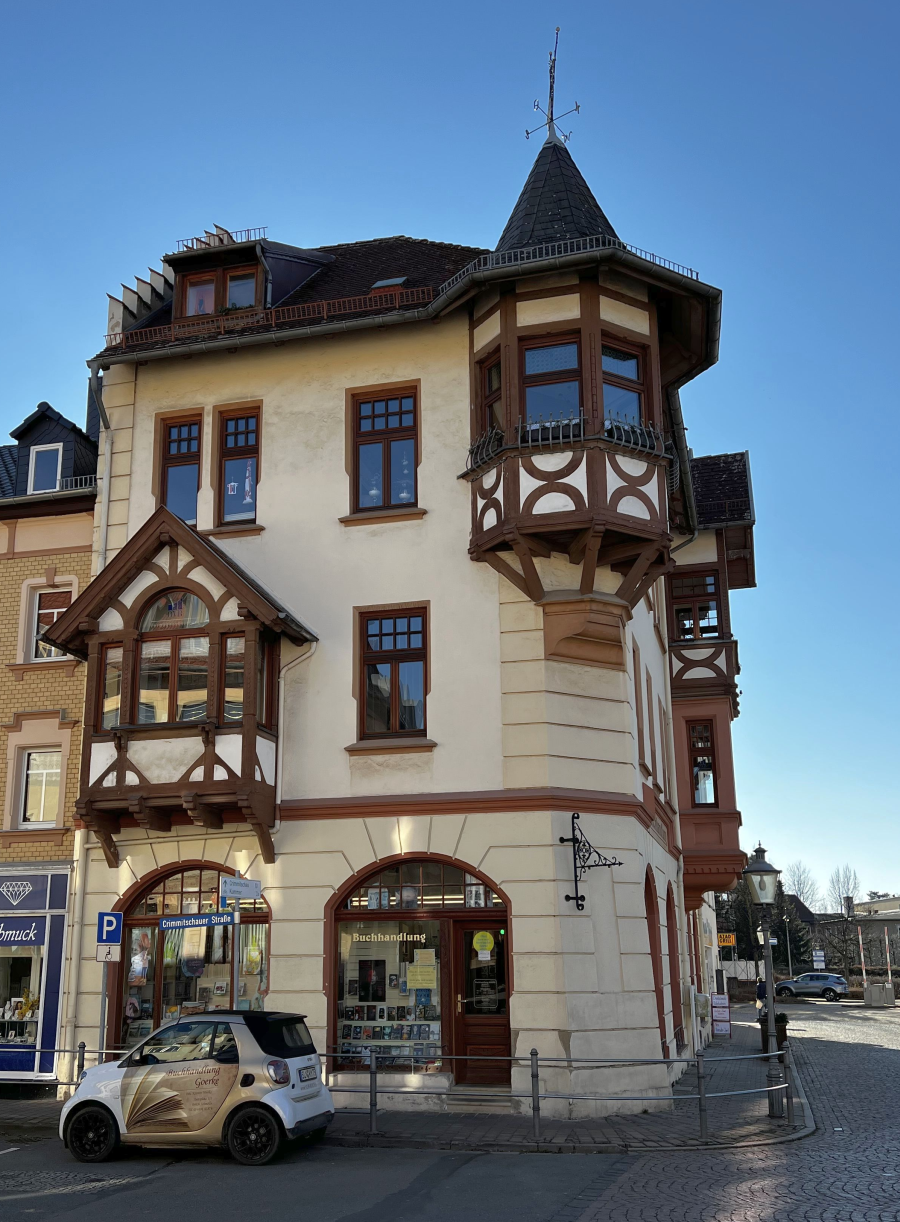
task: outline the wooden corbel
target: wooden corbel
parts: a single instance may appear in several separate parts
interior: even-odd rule
[[[534,562],[534,553],[550,555],[549,547],[544,554],[545,543],[538,546],[539,541],[521,536],[518,531],[513,528],[507,528],[504,532],[504,536],[512,547],[522,566],[522,575],[525,585],[525,591],[534,602],[538,603],[546,596],[540,576]]]
[[[657,579],[670,573],[675,569],[677,563],[673,560],[669,560],[664,563],[651,565],[627,601],[633,610]]]
[[[171,815],[152,808],[147,805],[143,797],[139,796],[130,799],[128,805],[129,815],[134,818],[138,825],[146,831],[171,832]]]
[[[267,799],[261,795],[251,794],[246,791],[239,791],[236,796],[238,805],[243,816],[255,832],[263,861],[268,864],[275,863],[275,851],[270,830],[275,823],[274,798]]]
[[[117,817],[95,811],[89,800],[79,799],[76,803],[76,815],[95,836],[100,844],[108,867],[112,869],[117,869],[120,863],[118,850],[114,838],[114,832],[119,831],[119,823]]]
[[[210,830],[221,830],[223,822],[221,813],[200,800],[195,792],[183,792],[181,796],[184,809],[194,825]]]
[[[637,600],[632,601],[635,590],[639,587],[648,569],[661,548],[657,542],[650,542],[644,545],[621,582],[616,592],[617,597],[628,603],[630,607],[635,606]]]

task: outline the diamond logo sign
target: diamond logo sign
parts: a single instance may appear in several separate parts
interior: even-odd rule
[[[14,906],[18,905],[33,889],[31,883],[24,881],[6,881],[0,887],[0,893]]]

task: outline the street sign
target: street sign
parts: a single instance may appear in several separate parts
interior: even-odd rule
[[[96,961],[104,964],[121,962],[121,945],[105,944],[99,944],[96,949]]]
[[[184,929],[197,927],[226,926],[235,924],[235,912],[205,914],[164,918],[159,919],[159,930]]]
[[[812,954],[813,966],[814,970],[825,970],[825,952],[822,950],[813,950]]]
[[[221,875],[220,880],[220,897],[222,901],[229,899],[250,899],[257,900],[261,898],[262,892],[262,885],[260,881],[244,878]]]
[[[718,935],[718,943],[719,947],[736,946],[736,935],[733,933],[724,933],[720,932]]]
[[[123,912],[99,912],[97,920],[97,946],[106,946],[110,945],[117,946],[121,945],[123,926]]]

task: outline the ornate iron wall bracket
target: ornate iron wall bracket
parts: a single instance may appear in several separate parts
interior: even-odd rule
[[[573,844],[573,868],[575,888],[575,895],[565,895],[566,902],[575,902],[579,912],[584,910],[585,897],[580,893],[580,883],[586,871],[601,866],[609,868],[624,864],[616,858],[610,859],[593,847],[581,830],[579,825],[580,815],[577,811],[572,813],[572,835],[568,837],[559,837],[561,844]]]

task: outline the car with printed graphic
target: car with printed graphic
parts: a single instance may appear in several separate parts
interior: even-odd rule
[[[321,1139],[334,1116],[334,1107],[303,1015],[279,1012],[214,1011],[167,1023],[119,1060],[86,1069],[61,1114],[60,1137],[76,1160],[95,1163],[110,1158],[119,1146],[176,1147],[224,1147],[238,1162],[248,1165],[265,1165],[278,1155],[287,1140],[303,1136],[311,1140]]]

